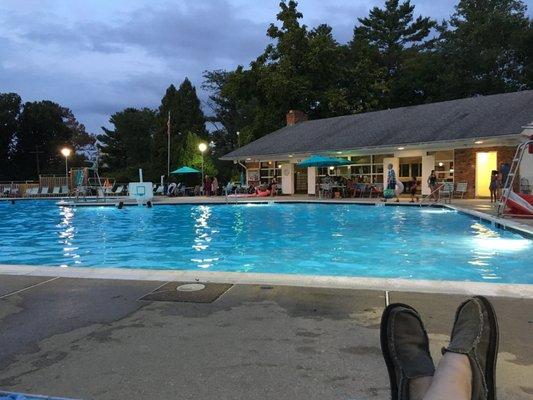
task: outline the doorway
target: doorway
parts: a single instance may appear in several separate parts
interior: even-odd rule
[[[493,170],[497,170],[497,151],[491,152],[476,152],[476,165],[475,188],[475,193],[476,197],[490,197],[490,190],[489,188],[490,184],[491,174]]]

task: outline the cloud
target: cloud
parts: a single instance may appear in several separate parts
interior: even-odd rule
[[[203,1],[175,0],[94,0],[87,2],[64,0],[2,0],[0,7],[0,91],[15,91],[26,101],[49,99],[71,108],[79,119],[93,132],[98,133],[101,125],[107,124],[110,115],[126,106],[158,108],[161,97],[170,83],[178,84],[188,76],[196,86],[201,99],[206,99],[208,94],[201,90],[202,74],[204,70],[235,68],[239,64],[246,65],[263,51],[268,42],[266,30],[278,11],[278,0],[251,2],[247,0],[215,0]],[[357,18],[367,15],[369,9],[384,1],[366,0],[355,2],[348,0],[301,0],[299,7],[304,15],[304,23],[311,27],[324,23],[330,24],[336,37],[341,43],[350,40]],[[416,0],[416,13],[441,18],[452,12],[453,4],[450,0]]]

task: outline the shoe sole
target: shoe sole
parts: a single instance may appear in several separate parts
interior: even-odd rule
[[[380,340],[382,353],[386,364],[389,376],[390,384],[391,396],[391,400],[398,400],[398,385],[395,368],[390,352],[388,345],[389,342],[387,328],[390,315],[391,311],[396,308],[400,307],[412,310],[418,315],[419,315],[417,311],[412,307],[408,305],[400,303],[393,303],[386,307],[382,315],[381,323],[380,328]]]
[[[496,400],[496,368],[499,340],[499,329],[496,314],[494,308],[489,300],[482,296],[474,296],[483,303],[487,311],[489,321],[490,333],[490,339],[485,372],[485,377],[488,391],[487,396],[487,400]]]

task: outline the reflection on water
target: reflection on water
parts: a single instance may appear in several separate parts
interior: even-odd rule
[[[64,257],[68,259],[72,259],[75,264],[79,264],[82,262],[79,260],[80,256],[77,252],[80,249],[72,244],[74,240],[76,231],[74,225],[73,227],[74,210],[73,208],[64,206],[66,207],[60,207],[60,214],[62,218],[59,225],[60,229],[59,234],[60,242],[63,246],[63,253]],[[61,264],[60,267],[68,267],[68,264]]]
[[[209,225],[209,221],[212,213],[211,207],[207,206],[200,206],[193,209],[191,215],[195,222],[195,232],[194,243],[192,247],[196,252],[204,253],[209,249],[209,244],[212,239],[211,235],[212,231]],[[197,267],[205,269],[210,267],[217,258],[211,258],[207,257],[201,258],[195,257],[190,260],[195,263]]]

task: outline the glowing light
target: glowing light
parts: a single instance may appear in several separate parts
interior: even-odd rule
[[[65,147],[61,149],[61,154],[65,157],[69,157],[71,153],[71,149]]]
[[[443,162],[439,162],[438,165],[440,167],[442,167],[444,165]]]
[[[404,147],[399,147],[396,149],[400,150],[404,150],[406,148]]]
[[[198,147],[201,153],[202,151],[202,153],[207,149],[207,145],[204,143],[200,143],[198,146]]]
[[[329,170],[331,170],[331,171],[335,169],[335,167],[331,166],[330,165]]]
[[[477,144],[481,144],[485,143],[481,140],[478,140],[473,143]]]

